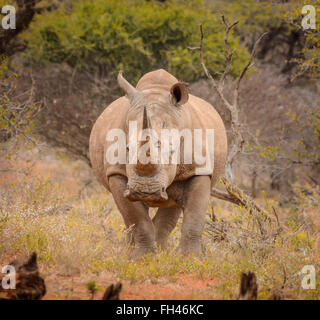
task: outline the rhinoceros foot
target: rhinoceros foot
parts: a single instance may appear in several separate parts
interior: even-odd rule
[[[155,248],[135,248],[131,254],[130,253],[129,259],[132,260],[137,260],[142,259],[145,255],[156,252],[155,251]]]

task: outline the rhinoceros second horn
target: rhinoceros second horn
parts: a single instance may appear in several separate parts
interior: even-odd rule
[[[138,95],[138,91],[123,77],[122,72],[121,70],[118,75],[118,76],[117,80],[119,85],[123,90],[131,101]]]

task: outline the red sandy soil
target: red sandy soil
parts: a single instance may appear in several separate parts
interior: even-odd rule
[[[133,283],[127,280],[120,280],[122,283],[122,289],[120,296],[120,300],[172,300],[179,299],[183,300],[194,299],[213,299],[213,287],[219,283],[216,279],[202,279],[196,278],[191,275],[184,274],[180,274],[169,278],[156,279]],[[86,284],[90,281],[95,281],[99,289],[94,296],[94,299],[100,300],[105,290],[111,283],[116,284],[119,280],[111,272],[103,272],[99,275],[91,274],[80,274],[79,270],[64,270],[50,269],[43,270],[40,265],[40,275],[44,278],[47,292],[42,300],[64,300],[68,299],[79,300],[83,300],[92,299],[91,295],[88,291]],[[12,256],[2,256],[0,260],[0,267],[6,264],[18,257]]]
[[[193,299],[213,299],[213,288],[218,282],[212,279],[195,279],[191,275],[181,274],[170,279],[159,279],[151,281],[149,280],[143,282],[131,283],[128,281],[121,281],[123,286],[120,296],[120,300],[150,300],[154,299],[159,300],[171,300],[180,299],[184,300]],[[43,299],[46,300],[55,300],[78,299],[82,300],[91,299],[91,296],[86,287],[86,283],[91,280],[95,280],[97,284],[100,288],[95,295],[93,299],[101,299],[106,287],[118,281],[110,274],[102,274],[97,277],[85,275],[74,275],[42,274],[46,282],[47,292]]]
[[[217,281],[210,279],[196,279],[189,275],[181,274],[172,278],[171,281],[164,279],[152,281],[153,283],[149,280],[137,283],[130,283],[130,281],[122,281],[123,287],[120,296],[120,300],[134,300],[167,299],[171,300],[178,299],[213,299],[213,293],[212,287],[216,285]],[[54,274],[50,275],[43,275],[46,283],[47,293],[43,298],[44,300],[87,299],[92,299],[86,287],[86,283],[95,278],[84,275],[79,275],[67,276]],[[101,289],[95,294],[94,299],[101,299],[106,287],[113,283],[117,283],[116,279],[112,281],[110,275],[104,274],[95,279],[96,283]]]

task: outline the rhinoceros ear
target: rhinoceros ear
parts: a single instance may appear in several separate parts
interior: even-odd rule
[[[135,88],[123,77],[122,72],[123,71],[120,71],[117,79],[119,85],[123,90],[131,102],[140,95],[137,89]]]
[[[172,86],[170,90],[170,94],[171,102],[175,105],[181,105],[185,104],[188,100],[189,97],[186,84],[182,82],[178,82]]]

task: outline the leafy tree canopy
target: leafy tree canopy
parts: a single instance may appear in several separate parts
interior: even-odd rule
[[[24,33],[23,38],[28,41],[29,50],[27,52],[34,62],[46,63],[51,62],[61,63],[65,62],[76,68],[98,69],[108,73],[115,73],[122,68],[130,80],[138,80],[144,73],[157,68],[165,68],[181,79],[191,81],[198,79],[203,73],[200,63],[198,51],[192,51],[187,48],[199,46],[199,23],[203,24],[205,35],[204,43],[206,63],[212,74],[216,75],[223,71],[225,67],[224,46],[223,42],[224,30],[219,16],[207,2],[197,1],[169,1],[162,3],[156,1],[98,0],[94,1],[86,0],[81,0],[63,3],[57,10],[38,15],[28,31]],[[239,73],[248,57],[248,51],[239,45],[239,37],[232,35],[230,41],[232,49],[236,49],[233,66],[230,73],[235,76]]]

